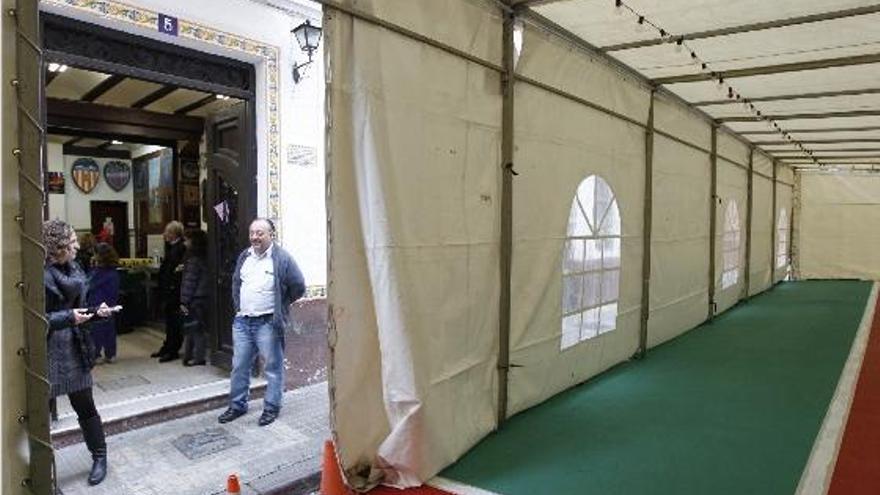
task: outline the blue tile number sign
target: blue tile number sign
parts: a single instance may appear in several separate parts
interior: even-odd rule
[[[158,31],[162,33],[174,36],[178,36],[178,18],[159,13],[158,16]]]

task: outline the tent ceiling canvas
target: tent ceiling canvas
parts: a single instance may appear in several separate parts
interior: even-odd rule
[[[805,159],[797,167],[814,167],[826,162],[812,159],[795,144],[781,147],[776,143],[790,139],[754,112],[770,118],[814,156],[860,156],[852,162],[873,164],[880,151],[880,99],[880,3],[861,0],[741,0],[733,3],[725,0],[624,0],[622,7],[615,7],[615,0],[521,0],[513,3],[521,8],[527,8],[588,43],[705,112],[709,116],[766,151],[787,150]],[[729,96],[729,88],[754,104],[755,111]],[[813,140],[847,139],[827,146]],[[638,18],[643,15],[646,22],[640,26]],[[669,34],[661,38],[659,27]],[[677,39],[683,39],[683,46],[677,47]],[[719,86],[717,75],[725,79]],[[871,146],[878,151],[864,151]],[[833,148],[833,153],[819,151]]]

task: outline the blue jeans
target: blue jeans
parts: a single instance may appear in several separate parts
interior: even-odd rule
[[[231,377],[230,408],[239,411],[246,411],[248,407],[250,376],[257,353],[265,360],[264,372],[267,382],[267,387],[264,399],[264,410],[277,411],[281,409],[284,376],[282,343],[272,325],[272,315],[261,317],[249,317],[235,316],[233,323],[233,367]]]

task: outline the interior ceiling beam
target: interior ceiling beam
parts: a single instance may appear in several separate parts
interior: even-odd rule
[[[88,156],[98,158],[106,158],[131,159],[131,152],[128,150],[113,150],[96,147],[82,147],[63,145],[63,154],[68,155]]]
[[[833,91],[809,93],[795,94],[748,98],[748,102],[758,102],[781,101],[819,98],[860,95],[869,94],[880,94],[880,88],[868,88],[864,89],[837,91]],[[692,104],[696,106],[727,105],[742,104],[741,100],[729,98],[725,99],[711,100],[693,102]]]
[[[798,140],[799,143],[804,144],[830,144],[853,143],[864,143],[862,142],[880,143],[880,139],[872,138],[865,138],[861,139],[855,138],[853,139],[827,139],[805,140]],[[770,141],[752,141],[752,144],[759,145],[776,145],[791,144],[791,141],[781,140],[774,140]]]
[[[106,78],[92,88],[83,95],[80,100],[88,102],[93,102],[114,87],[126,79],[126,76],[114,74]]]
[[[60,73],[57,71],[54,72],[46,70],[45,82],[45,86],[48,87],[57,76]]]
[[[802,24],[826,21],[880,12],[880,4],[868,6],[801,16],[742,25],[677,35],[674,39],[682,37],[686,40],[693,40],[710,38],[783,27]],[[661,38],[653,38],[648,40],[643,40],[607,46],[600,48],[607,52],[646,47],[670,42]]]
[[[106,140],[119,139],[141,143],[148,139],[152,141],[174,141],[191,139],[195,136],[201,136],[204,131],[204,119],[199,117],[159,113],[141,109],[125,108],[82,102],[61,100],[53,98],[47,98],[47,120],[50,133],[78,136],[98,137]]]
[[[186,114],[192,111],[202,107],[216,100],[218,98],[214,95],[209,95],[205,97],[187,105],[183,106],[179,108],[174,111],[175,114]]]
[[[132,108],[141,109],[163,98],[176,90],[177,86],[166,85],[162,87],[138,100],[131,105]]]
[[[815,70],[829,68],[880,63],[880,54],[872,53],[853,56],[830,58],[765,66],[751,67],[722,71],[717,71],[713,74],[704,72],[651,79],[652,83],[659,85],[692,82],[707,81],[719,78],[729,79],[774,74]]]
[[[716,119],[717,122],[759,122],[768,119],[779,121],[786,120],[811,119],[818,119],[848,117],[880,116],[880,110],[859,110],[855,111],[825,112],[809,113],[787,114],[763,115],[762,117],[754,116],[744,116],[722,117]],[[789,132],[797,132],[795,131],[786,131]]]
[[[783,129],[783,131],[790,133],[823,133],[846,132],[859,132],[880,130],[880,126],[863,126],[861,127],[848,127],[826,128],[789,129],[787,130]],[[741,135],[778,135],[780,131],[735,131]]]
[[[83,137],[73,137],[73,138],[69,140],[64,142],[63,145],[68,146],[72,146],[83,139]]]

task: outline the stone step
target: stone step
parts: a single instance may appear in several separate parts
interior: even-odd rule
[[[99,410],[106,435],[113,435],[223,407],[228,402],[229,386],[229,379],[222,379],[211,383],[201,384],[145,396],[141,395],[133,398],[99,406]],[[51,438],[55,448],[62,448],[83,441],[76,415],[71,411],[59,416],[57,421],[53,421],[51,427]],[[252,378],[250,399],[260,398],[264,395],[266,384],[265,380]]]

